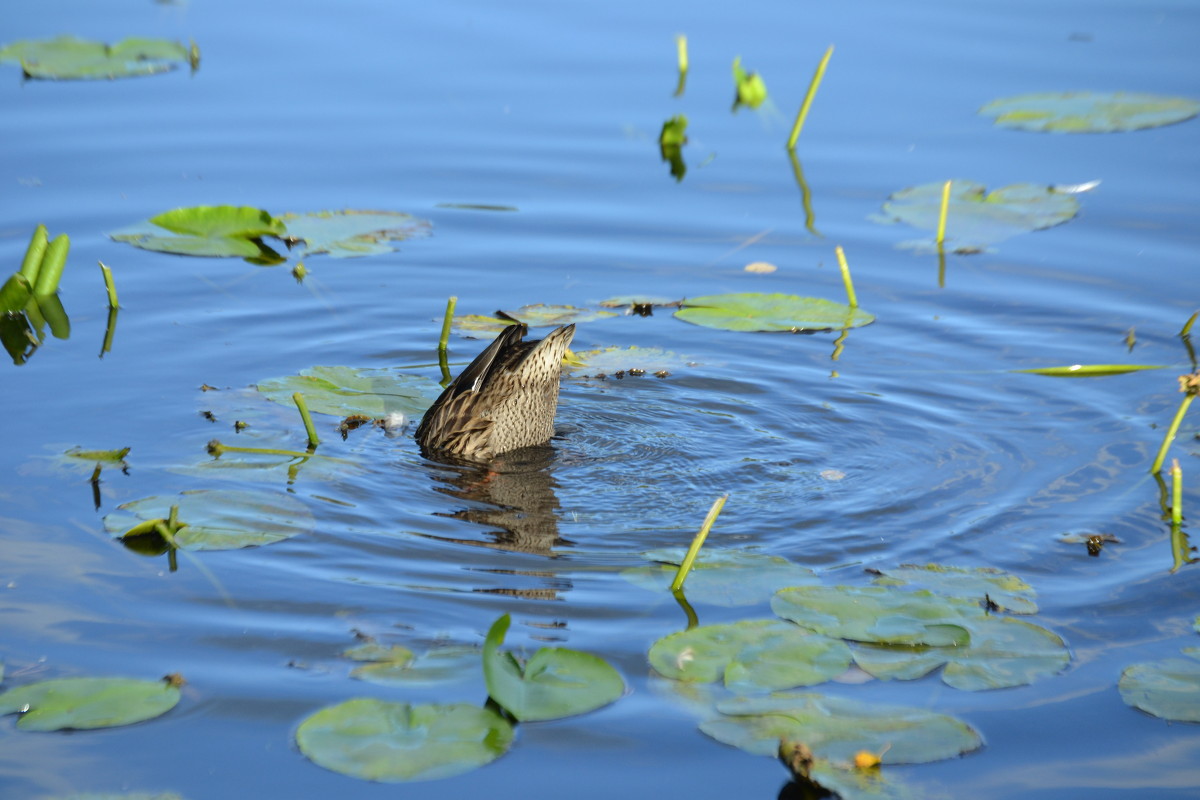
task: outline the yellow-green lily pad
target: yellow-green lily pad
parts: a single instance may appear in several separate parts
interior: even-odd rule
[[[773,293],[733,293],[687,298],[674,316],[686,322],[706,327],[737,331],[767,331],[794,332],[842,329],[864,326],[874,321],[875,316],[861,309],[819,298]]]
[[[411,418],[420,415],[431,405],[441,391],[441,387],[432,379],[403,373],[390,368],[355,368],[343,366],[316,366],[301,371],[298,375],[268,379],[257,384],[257,389],[267,398],[277,403],[294,406],[293,393],[302,392],[310,412],[339,416],[362,415],[374,418],[383,418],[393,413],[401,413]]]
[[[19,41],[0,49],[0,61],[18,61],[27,77],[41,79],[61,80],[74,79],[109,79],[144,76],[170,71],[191,60],[189,48],[180,42],[160,39],[128,38],[112,45],[68,36],[51,39]]]
[[[737,691],[775,690],[823,683],[845,672],[851,662],[850,648],[842,641],[811,632],[779,620],[747,620],[734,623],[702,626],[671,634],[656,641],[649,651],[649,661],[659,673],[674,680],[705,683],[721,680],[727,688]]]
[[[555,327],[572,323],[588,322],[618,316],[615,312],[578,307],[569,305],[531,304],[512,310],[505,310],[505,313],[531,327]]]
[[[298,257],[306,257],[318,254],[328,254],[336,258],[356,257],[395,251],[397,242],[429,236],[432,227],[430,222],[403,212],[345,210],[307,213],[284,213],[279,218],[287,227],[288,237],[304,242]]]
[[[778,615],[802,626],[831,636],[859,642],[933,646],[966,646],[970,640],[966,621],[984,617],[984,612],[977,604],[959,599],[939,596],[926,590],[909,592],[885,587],[825,586],[800,586],[779,590],[772,600],[772,610]]]
[[[109,234],[114,241],[120,241],[151,251],[202,257],[239,257],[262,263],[276,263],[284,259],[260,240],[265,236],[282,237],[286,232],[286,225],[268,212],[254,207],[222,205],[179,208],[155,216],[147,220]]]
[[[305,719],[296,730],[296,742],[301,752],[320,767],[345,775],[370,781],[397,782],[440,779],[455,776],[492,762],[507,751],[514,737],[513,726],[495,711],[465,704],[423,705],[389,702],[372,698],[356,698],[319,710]]]
[[[896,568],[879,569],[880,576],[875,579],[874,584],[882,586],[913,586],[930,589],[936,593],[978,602],[990,600],[993,611],[1005,611],[1018,614],[1036,614],[1038,609],[1036,602],[1036,593],[1030,585],[1015,575],[991,567],[965,568],[934,564],[921,565],[902,565]]]
[[[993,118],[998,126],[1041,132],[1074,133],[1120,132],[1160,127],[1186,121],[1200,114],[1200,102],[1189,98],[1130,92],[1109,92],[1077,91],[1068,92],[1035,93],[994,100],[979,110],[980,115]]]
[[[66,678],[43,681],[14,688],[0,694],[0,714],[21,713],[17,723],[18,729],[30,731],[79,730],[122,726],[158,717],[173,708],[180,701],[180,689],[170,680],[153,681],[121,678]]]
[[[610,347],[572,352],[573,358],[566,366],[570,372],[575,373],[585,371],[589,374],[605,373],[609,374],[621,371],[650,374],[667,373],[696,363],[676,353],[656,347],[644,347],[633,345],[626,347]]]
[[[1200,651],[1190,648],[1184,652],[1194,657],[1189,659],[1172,658],[1158,661],[1134,664],[1124,670],[1119,681],[1119,690],[1125,703],[1155,716],[1172,721],[1200,722],[1200,659]],[[1200,627],[1200,617],[1196,623]]]
[[[690,601],[725,607],[747,606],[766,601],[780,588],[816,582],[816,574],[779,556],[742,550],[714,548],[701,550],[688,576],[685,591]],[[642,557],[655,563],[647,566],[630,568],[622,571],[622,577],[643,588],[664,593],[668,590],[686,553],[686,548],[662,548],[643,553]]]
[[[1016,370],[1011,372],[1034,374],[1053,377],[1100,377],[1127,374],[1133,372],[1148,370],[1165,369],[1167,365],[1106,364],[1098,364],[1086,365],[1077,364],[1062,366]]]
[[[354,669],[349,674],[353,678],[380,685],[401,686],[421,686],[473,678],[478,675],[481,656],[479,647],[446,645],[435,647],[420,655],[412,656],[406,661],[399,657],[391,660],[379,659]]]

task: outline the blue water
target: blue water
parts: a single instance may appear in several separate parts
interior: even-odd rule
[[[1189,368],[1177,331],[1200,304],[1194,257],[1200,242],[1200,121],[1121,135],[1039,135],[997,129],[974,112],[990,99],[1027,92],[1094,88],[1197,97],[1194,3],[1108,3],[567,3],[36,3],[4,11],[4,41],[55,36],[195,38],[204,53],[200,71],[116,82],[22,82],[14,65],[0,66],[1,251],[14,270],[36,223],[73,240],[61,294],[73,326],[69,340],[49,339],[24,366],[0,365],[5,446],[0,454],[0,652],[10,685],[53,676],[185,674],[183,703],[157,721],[92,734],[30,734],[0,720],[0,786],[5,796],[172,790],[187,796],[605,796],[776,797],[788,777],[777,764],[713,742],[644,660],[652,641],[687,624],[680,607],[619,577],[646,549],[686,544],[716,496],[731,495],[708,546],[751,546],[816,569],[830,582],[863,583],[862,569],[910,562],[1003,567],[1039,590],[1039,622],[1066,638],[1075,657],[1065,674],[1018,689],[966,694],[932,679],[828,688],[851,697],[932,708],[962,717],[981,731],[988,747],[963,759],[892,771],[925,795],[985,798],[1194,797],[1200,782],[1200,731],[1127,708],[1114,687],[1123,668],[1198,644],[1190,622],[1200,611],[1196,566],[1175,571],[1149,463],[1178,402],[1175,377]],[[860,301],[879,321],[849,333],[835,362],[833,335],[759,335],[699,329],[659,312],[579,325],[576,348],[637,344],[674,350],[691,362],[664,379],[565,380],[552,459],[483,481],[422,460],[412,440],[362,429],[342,443],[324,416],[322,452],[354,460],[354,473],[197,474],[208,439],[236,440],[231,420],[249,414],[273,441],[304,446],[295,418],[235,390],[315,365],[407,366],[436,379],[434,348],[447,295],[467,314],[636,293],[678,297],[747,290],[844,297],[832,249],[846,247]],[[603,655],[621,670],[631,693],[604,710],[559,722],[522,725],[512,751],[489,767],[446,781],[394,787],[357,781],[311,765],[292,744],[295,726],[315,709],[358,695],[429,702],[483,702],[482,677],[407,692],[348,679],[354,629],[422,651],[435,641],[477,645],[493,619],[512,613],[511,645],[530,650],[547,640]],[[286,268],[160,255],[110,241],[105,234],[173,207],[229,203],[283,211],[393,208],[433,221],[433,235],[369,259],[306,258],[310,276],[298,285]],[[238,486],[292,491],[319,520],[315,532],[264,548],[200,554],[174,572],[111,541],[100,520],[119,504],[149,495]],[[1071,223],[948,260],[940,287],[937,258],[895,248],[915,232],[867,220],[894,190],[960,176],[990,185],[1100,182]],[[783,143],[816,62],[829,43],[837,47],[798,148],[820,237],[810,233]],[[84,471],[60,469],[52,457],[70,447],[131,448],[129,473],[105,472],[98,512]],[[1007,372],[1042,365],[1125,362],[1171,365],[1167,370],[1089,380],[1057,380]],[[734,56],[764,76],[774,109],[730,113]],[[688,115],[687,177],[675,182],[656,147],[663,120]],[[99,355],[108,315],[96,260],[113,267],[122,305],[111,353]],[[1197,503],[1193,420],[1172,450],[1185,469],[1184,513]],[[692,64],[684,97],[675,99],[674,34],[688,34]],[[1097,559],[1058,537],[1084,531],[1119,536]],[[742,610],[696,604],[703,624],[770,614],[765,604]],[[455,335],[450,360],[465,364],[483,344]],[[445,204],[510,205],[515,213],[453,208]],[[743,271],[752,260],[779,266],[768,276]]]

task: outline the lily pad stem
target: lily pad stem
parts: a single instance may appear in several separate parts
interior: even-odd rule
[[[672,592],[676,592],[682,589],[685,580],[692,567],[705,540],[728,498],[728,493],[715,500],[700,530],[694,538],[682,562],[670,587]]]
[[[1173,459],[1172,466],[1170,470],[1172,481],[1171,513],[1172,529],[1177,529],[1181,526],[1182,520],[1182,471],[1179,465],[1178,459]]]
[[[811,81],[795,121],[787,143],[787,150],[794,150],[815,95],[822,81],[828,63],[833,53],[834,46],[830,45],[820,61]]]
[[[949,201],[952,183],[949,179],[943,184],[936,237],[936,245],[938,250],[942,251],[944,244]]]
[[[208,452],[215,457],[219,457],[227,452],[283,456],[293,458],[334,458],[306,452],[290,450],[269,448],[260,448],[233,446],[225,445],[218,440],[211,440],[207,446]]]
[[[847,260],[842,247],[837,245],[835,251],[848,299],[848,305],[852,308],[857,308],[858,305]]]
[[[449,296],[439,339],[438,349],[440,353],[444,353],[447,348],[449,335],[453,321],[457,300],[457,296]]]
[[[297,392],[293,394],[293,399],[297,407],[306,430],[310,447],[315,448],[321,443],[311,416],[302,393]]]
[[[1157,455],[1150,470],[1152,474],[1160,472],[1164,462],[1168,448],[1173,441],[1188,408],[1195,396],[1195,392],[1188,392],[1183,399],[1164,437]]]
[[[37,277],[48,243],[48,234],[45,224],[39,224],[31,238],[20,269],[20,273],[31,286],[36,283]]]

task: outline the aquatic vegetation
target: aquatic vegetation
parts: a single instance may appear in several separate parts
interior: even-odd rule
[[[680,114],[672,117],[664,122],[659,137],[660,155],[662,161],[670,163],[670,174],[679,182],[686,176],[687,168],[682,156],[682,148],[688,141],[686,130],[689,122],[685,115]]]
[[[673,316],[686,322],[706,327],[737,331],[807,332],[860,327],[875,321],[874,315],[854,307],[819,298],[783,294],[735,293],[687,298]]]
[[[696,366],[696,362],[684,356],[656,347],[642,347],[633,345],[626,347],[613,346],[580,351],[573,351],[569,360],[564,363],[564,370],[582,377],[608,375],[619,373],[635,376],[650,375],[665,377],[673,371],[686,367]],[[587,374],[581,374],[585,369]]]
[[[339,416],[360,415],[382,419],[392,413],[401,413],[411,417],[421,414],[433,401],[441,390],[435,381],[423,377],[404,374],[392,368],[356,368],[344,366],[313,366],[296,375],[262,380],[256,387],[267,399],[280,404],[292,404],[295,392],[303,392],[308,408],[317,413]]]
[[[747,72],[741,65],[741,57],[737,56],[733,61],[732,70],[736,89],[733,109],[735,113],[739,107],[743,105],[755,110],[766,101],[768,94],[764,81],[757,72]]]
[[[57,80],[87,80],[135,77],[158,74],[174,70],[184,63],[190,64],[193,71],[198,68],[200,59],[199,49],[194,41],[187,46],[177,41],[161,39],[127,38],[112,45],[68,36],[53,39],[17,41],[0,49],[0,61],[18,61],[26,78]]]
[[[687,576],[687,595],[692,601],[722,607],[734,607],[752,605],[769,600],[776,591],[785,587],[818,582],[815,573],[780,556],[743,550],[710,547],[700,552]],[[656,592],[668,591],[682,564],[687,551],[684,547],[650,550],[641,555],[654,564],[622,570],[621,576],[635,585]]]
[[[239,490],[193,490],[183,492],[177,497],[154,496],[124,503],[116,511],[105,516],[103,521],[106,529],[112,536],[127,540],[162,537],[162,523],[177,520],[169,546],[187,550],[227,550],[271,544],[312,530],[315,522],[305,505],[290,495],[278,492]]]
[[[327,254],[334,258],[349,258],[393,252],[397,249],[395,243],[431,235],[431,222],[401,212],[344,210],[335,212],[289,213],[281,214],[278,219],[286,226],[287,234],[284,238],[290,244],[300,242],[298,256],[303,258],[319,254]]]
[[[1130,131],[1159,127],[1186,121],[1200,114],[1200,102],[1187,98],[1162,96],[1144,93],[1079,91],[1067,92],[1036,93],[998,99],[987,104],[978,111],[980,115],[994,118],[997,126],[1033,131],[1063,133],[1097,133]]]
[[[1125,703],[1155,716],[1172,721],[1200,722],[1200,647],[1189,647],[1182,650],[1187,659],[1174,658],[1157,661],[1134,664],[1124,670],[1117,686]],[[1200,614],[1193,621],[1193,629],[1200,633]]]
[[[929,589],[935,593],[954,597],[983,599],[991,610],[1019,614],[1037,614],[1036,591],[1027,582],[1015,575],[996,568],[987,567],[965,568],[934,564],[920,565],[903,565],[893,568],[880,568],[873,584],[883,586],[914,586]]]
[[[0,694],[0,715],[18,712],[17,729],[28,731],[83,730],[115,727],[137,723],[163,715],[179,703],[182,679],[177,676],[154,681],[124,678],[66,678],[41,681],[16,687]]]
[[[830,44],[818,64],[805,95],[789,136],[787,143],[787,150],[793,151],[801,133],[813,101],[823,79],[828,64],[835,48]]]

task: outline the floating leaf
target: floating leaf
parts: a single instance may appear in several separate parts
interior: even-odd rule
[[[460,774],[489,763],[505,753],[513,740],[513,727],[493,710],[463,704],[441,705],[416,705],[388,702],[370,698],[357,698],[319,710],[301,723],[296,733],[296,742],[302,753],[319,766],[349,776],[373,781],[392,782],[440,779]]]
[[[1101,364],[1097,365],[1085,365],[1075,364],[1075,365],[1017,370],[1011,372],[1034,374],[1057,377],[1093,377],[1117,375],[1146,370],[1165,369],[1166,365]]]
[[[554,719],[585,713],[613,702],[624,693],[624,682],[614,668],[602,659],[593,655],[563,648],[540,648],[523,666],[511,653],[498,651],[512,620],[506,613],[493,624],[486,638],[483,650],[483,668],[489,695],[519,721],[538,721]]]
[[[640,347],[635,345],[627,347],[611,347],[580,351],[573,351],[574,360],[568,367],[570,372],[579,372],[585,370],[589,374],[605,373],[610,374],[620,371],[649,374],[666,373],[696,363],[685,357],[670,351],[655,347]]]
[[[699,554],[687,579],[686,594],[691,601],[726,607],[747,606],[770,599],[774,592],[782,588],[817,581],[814,572],[778,556],[733,549],[703,549]],[[643,553],[642,558],[660,563],[627,569],[620,574],[626,579],[651,591],[665,592],[669,587],[686,553],[686,548],[664,548]]]
[[[402,413],[409,417],[418,416],[428,408],[441,391],[437,383],[429,378],[404,374],[389,368],[355,368],[343,366],[316,366],[302,371],[297,375],[268,379],[257,384],[257,389],[269,399],[277,403],[292,406],[294,392],[302,392],[310,412],[340,416],[361,415],[381,419],[392,413]]]
[[[701,723],[700,730],[713,738],[757,755],[776,756],[781,739],[803,741],[816,756],[833,761],[851,762],[858,751],[884,752],[883,761],[888,764],[917,764],[952,758],[980,747],[983,741],[976,731],[960,719],[918,708],[859,702],[843,698],[810,693],[783,693],[758,697],[729,698],[718,703],[717,710],[724,716]]]
[[[866,325],[876,320],[873,315],[863,310],[824,299],[783,294],[747,293],[735,293],[688,298],[674,316],[686,322],[706,327],[739,331],[778,331],[795,332],[852,328]]]
[[[1191,119],[1200,113],[1200,102],[1187,98],[1128,92],[1080,92],[1037,93],[999,99],[986,104],[979,112],[983,116],[992,117],[999,126],[1035,131],[1070,133],[1120,132],[1165,126]]]
[[[473,333],[486,332],[497,334],[505,328],[516,323],[496,317],[481,315],[462,315],[454,317],[453,326],[461,332],[469,332]]]
[[[1119,681],[1119,690],[1125,703],[1160,718],[1176,721],[1200,722],[1200,661],[1188,659],[1172,658],[1159,661],[1134,664],[1124,670]]]
[[[110,234],[113,240],[126,242],[142,249],[183,255],[213,257],[240,257],[265,263],[276,263],[284,259],[260,241],[263,236],[283,236],[287,232],[284,223],[263,209],[225,205],[178,208],[155,216],[148,220]]]
[[[16,726],[21,730],[46,731],[69,729],[92,729],[122,726],[158,717],[174,707],[180,700],[180,689],[165,680],[152,681],[118,678],[67,678],[39,682],[18,687],[0,694],[0,714],[21,713]]]
[[[919,678],[944,665],[942,681],[955,688],[970,691],[1004,688],[1025,685],[1060,672],[1070,661],[1069,651],[1061,638],[1044,628],[1022,620],[993,616],[982,616],[963,623],[970,633],[970,643],[964,646],[916,648],[863,645],[855,648],[854,658],[859,667],[877,678],[907,680]]]
[[[113,45],[64,36],[46,40],[22,40],[0,49],[0,61],[19,61],[27,77],[43,79],[107,79],[142,76],[170,71],[189,60],[189,50],[179,42],[160,39],[125,39]]]
[[[112,450],[85,450],[77,447],[67,450],[63,455],[68,458],[76,459],[90,463],[98,462],[115,465],[125,465],[124,459],[132,449],[128,447]]]
[[[616,313],[602,310],[596,310],[566,305],[533,304],[523,306],[515,310],[505,310],[505,313],[531,327],[547,327],[591,321],[618,316]]]
[[[481,656],[480,648],[465,646],[446,646],[434,648],[404,663],[399,660],[366,664],[351,671],[350,677],[381,685],[423,685],[463,679],[477,675]]]
[[[179,505],[178,519],[183,526],[174,537],[180,547],[187,550],[225,550],[271,544],[312,530],[315,523],[305,505],[290,495],[278,492],[228,490],[196,490],[183,492],[178,496],[153,496],[119,505],[117,511],[105,516],[104,524],[110,534],[119,538],[142,521],[167,518],[172,505]],[[159,537],[157,533],[148,532],[145,536]]]
[[[406,665],[412,661],[414,656],[413,652],[407,648],[397,645],[386,646],[373,642],[367,642],[343,651],[342,655],[347,658],[356,661],[399,664]]]
[[[966,646],[970,640],[966,621],[984,617],[984,612],[977,604],[953,598],[942,597],[927,591],[908,592],[882,587],[828,586],[800,586],[780,590],[772,600],[772,611],[802,626],[831,636],[862,642],[938,646]]]
[[[986,567],[964,568],[933,564],[923,565],[903,565],[897,568],[879,570],[881,576],[874,581],[877,585],[890,586],[912,585],[930,589],[936,593],[968,600],[980,601],[987,597],[993,605],[993,609],[1019,614],[1037,614],[1036,594],[1031,586],[1016,576],[998,569]]]
[[[952,183],[945,234],[946,249],[958,252],[975,252],[1019,234],[1049,228],[1069,221],[1078,214],[1079,202],[1073,195],[1057,193],[1049,187],[1030,184],[1016,184],[997,189],[989,193],[983,185],[972,181],[956,179]],[[901,222],[920,229],[937,232],[944,182],[936,182],[908,188],[892,194],[883,205],[883,216],[874,220],[886,223]],[[903,245],[923,249],[937,246],[930,240]]]
[[[343,210],[335,212],[326,211],[301,214],[289,213],[281,215],[280,220],[287,225],[287,236],[304,241],[304,247],[299,254],[300,258],[326,253],[336,258],[356,257],[396,251],[395,243],[409,239],[429,236],[431,229],[430,222],[405,213],[390,211]]]
[[[667,636],[656,641],[649,651],[649,661],[659,673],[675,680],[706,683],[722,680],[727,688],[746,691],[782,689],[823,683],[845,672],[851,662],[851,651],[842,641],[822,636],[778,620],[751,620],[728,624],[701,626]]]
[[[614,296],[598,303],[602,308],[622,308],[653,307],[677,307],[682,305],[683,300],[657,296],[637,295]]]

